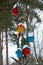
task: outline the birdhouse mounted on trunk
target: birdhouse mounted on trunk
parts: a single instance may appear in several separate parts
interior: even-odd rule
[[[24,44],[25,46],[27,42],[25,38],[23,37],[21,40],[21,48],[23,48]]]
[[[13,7],[12,12],[16,17],[18,14],[18,7],[16,3]]]
[[[28,42],[34,42],[34,37],[33,32],[29,32],[31,33],[28,33]]]
[[[17,29],[18,27],[18,32],[21,33],[25,32],[24,31],[24,25],[21,23],[19,23]]]
[[[22,54],[23,56],[22,51],[19,47],[16,52],[18,58],[22,58]]]
[[[29,46],[27,46],[23,48],[23,53],[25,56],[30,54],[30,50]]]

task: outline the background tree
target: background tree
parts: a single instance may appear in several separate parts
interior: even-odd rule
[[[25,12],[25,13],[28,13],[28,16],[30,16],[30,23],[28,27],[28,32],[30,30],[31,31],[31,28],[32,28],[32,31],[34,29],[34,26],[33,25],[31,25],[33,22],[32,22],[33,17],[35,17],[38,20],[36,21],[35,25],[37,22],[41,22],[40,18],[38,17],[37,13],[34,11],[34,9],[39,8],[41,10],[43,9],[41,8],[43,4],[41,2],[39,2],[39,0],[37,1],[34,0],[32,1],[32,0],[29,0],[30,1],[26,0],[26,1],[24,1],[23,0],[19,2],[22,2],[23,3],[21,7],[23,7],[24,3],[26,6],[27,7],[28,4],[30,8],[29,8],[29,10],[27,8],[26,9],[25,11],[23,11],[23,8],[22,9],[21,11],[22,11],[22,14]],[[34,49],[36,50],[35,46],[34,46]],[[25,16],[25,15],[22,15],[22,16]],[[35,3],[33,4],[33,3]],[[34,5],[32,6],[32,5]],[[37,3],[37,4],[36,4]],[[16,18],[17,19],[17,18]],[[36,52],[36,51],[35,51]],[[36,56],[36,55],[35,56]]]
[[[0,25],[1,29],[0,34],[2,30],[6,33],[6,64],[8,65],[8,33],[7,35],[8,31],[8,27],[9,28],[11,29],[12,25],[12,18],[11,14],[12,15],[10,10],[9,12],[9,9],[7,5],[7,1],[3,0],[5,1],[1,1],[0,12]],[[3,54],[1,53],[0,53],[1,55]],[[0,36],[1,38],[1,34]],[[1,63],[0,65],[2,65]],[[3,8],[3,9],[2,10],[2,8]],[[1,40],[0,39],[0,41],[1,41]],[[2,49],[1,50],[2,52]],[[2,64],[2,61],[1,62]]]

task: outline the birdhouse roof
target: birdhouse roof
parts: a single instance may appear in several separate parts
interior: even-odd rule
[[[17,5],[16,3],[13,7],[13,9],[17,7]]]
[[[27,48],[31,48],[27,45],[25,45],[24,44],[23,49]]]
[[[19,48],[16,50],[20,50],[23,51],[21,50],[23,49]]]
[[[20,26],[22,25],[24,28],[24,24],[20,23],[17,25]]]
[[[18,48],[18,51],[20,49],[22,52],[22,49],[21,48]]]
[[[28,38],[30,36],[33,36],[33,32],[29,32],[28,34]]]
[[[14,53],[18,54],[23,52],[22,51],[21,49],[16,49],[18,50]]]
[[[23,49],[23,54],[25,55],[30,54],[30,48],[27,48],[27,47]]]

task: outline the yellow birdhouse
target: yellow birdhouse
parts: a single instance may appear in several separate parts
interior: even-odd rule
[[[18,23],[18,31],[19,33],[23,33],[24,31],[24,26],[21,22],[19,25]]]

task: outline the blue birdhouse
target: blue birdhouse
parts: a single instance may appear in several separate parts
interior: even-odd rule
[[[34,36],[30,36],[29,38],[28,36],[28,42],[34,42]]]
[[[29,32],[31,33],[28,33],[28,42],[34,42],[34,37],[33,32]]]
[[[22,54],[23,56],[22,51],[19,47],[19,49],[17,49],[16,53],[18,58],[22,58]]]

